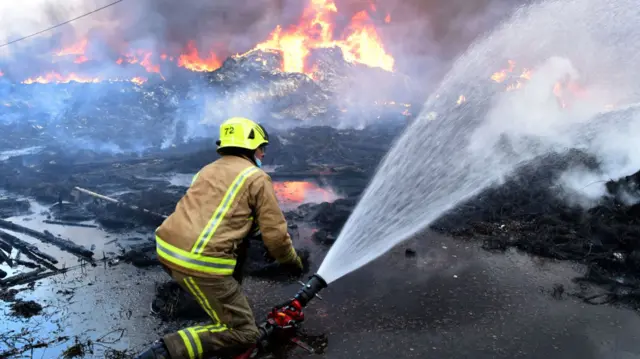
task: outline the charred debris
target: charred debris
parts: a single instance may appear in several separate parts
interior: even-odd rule
[[[10,276],[0,270],[0,297],[15,302],[14,288],[69,270],[58,266],[56,257],[10,233],[20,233],[77,257],[83,265],[122,260],[141,266],[157,265],[151,232],[173,208],[186,189],[189,181],[176,181],[176,176],[189,176],[217,157],[212,138],[216,126],[192,128],[194,118],[211,117],[214,124],[237,110],[262,118],[272,132],[267,165],[275,181],[313,181],[336,189],[343,198],[330,203],[303,204],[285,214],[292,224],[306,222],[317,228],[312,238],[321,245],[331,246],[384,155],[412,117],[410,99],[401,96],[411,91],[409,81],[399,75],[361,67],[341,61],[339,50],[329,49],[316,55],[318,67],[314,80],[303,74],[286,74],[277,70],[281,60],[276,53],[258,51],[227,60],[221,68],[211,73],[192,74],[171,82],[139,86],[117,83],[54,85],[59,87],[12,85],[7,94],[5,106],[0,106],[0,130],[12,135],[0,137],[0,173],[4,174],[1,185],[5,198],[0,201],[1,219],[33,212],[29,199],[47,207],[45,223],[60,226],[100,227],[117,241],[119,235],[139,231],[139,240],[120,245],[118,253],[96,253],[68,239],[7,220],[0,220],[0,264],[23,268],[23,272]],[[588,211],[565,200],[556,184],[562,172],[575,166],[598,167],[597,162],[582,152],[571,151],[538,158],[527,164],[502,185],[491,188],[451,211],[433,224],[432,229],[465,239],[481,240],[486,250],[504,251],[513,248],[549,258],[582,262],[589,268],[585,276],[575,280],[594,283],[607,290],[601,295],[581,297],[591,303],[623,302],[640,308],[640,282],[636,274],[640,267],[640,207],[627,199],[639,194],[640,172],[626,178],[612,179],[606,185],[608,193]],[[397,102],[366,97],[339,98],[340,88],[369,83],[378,75],[386,78],[390,93],[400,94]],[[255,265],[248,269],[249,275],[269,276],[278,274],[260,243],[251,246],[250,255]],[[77,192],[76,186],[116,199],[118,203]],[[76,96],[88,101],[70,102]],[[132,205],[149,211],[134,210]]]

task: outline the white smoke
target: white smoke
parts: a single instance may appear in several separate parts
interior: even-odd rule
[[[469,150],[476,155],[484,151],[486,156],[492,156],[489,152],[495,151],[500,139],[508,139],[508,154],[501,163],[506,168],[549,152],[562,152],[571,148],[580,149],[594,156],[601,165],[599,169],[590,169],[584,166],[571,168],[559,178],[560,193],[570,202],[587,207],[595,205],[601,197],[606,195],[605,182],[635,173],[640,167],[640,143],[636,140],[640,131],[640,113],[629,107],[617,110],[604,110],[608,105],[617,101],[616,92],[604,91],[596,84],[586,85],[584,95],[576,98],[564,109],[559,99],[552,90],[556,83],[564,79],[580,81],[580,73],[567,58],[553,57],[534,70],[533,78],[518,90],[498,95],[484,122],[475,132],[471,138]],[[506,155],[498,151],[493,156]]]
[[[607,103],[619,106],[640,100],[640,71],[637,66],[640,55],[640,10],[636,0],[549,0],[522,10],[487,37],[473,45],[456,62],[435,93],[429,97],[419,118],[410,125],[386,156],[318,271],[326,281],[330,282],[372,261],[399,243],[420,232],[443,214],[514,172],[518,165],[544,154],[576,148],[594,155],[603,163],[602,172],[611,175],[633,168],[640,158],[637,142],[640,132],[640,116],[624,110],[602,114]],[[533,70],[532,80],[520,90],[505,92],[505,84],[495,84],[489,80],[492,73],[506,66],[508,59]],[[560,106],[553,92],[554,84],[568,77],[586,86],[584,97],[573,98],[568,107]],[[455,106],[460,94],[468,99],[462,106]]]

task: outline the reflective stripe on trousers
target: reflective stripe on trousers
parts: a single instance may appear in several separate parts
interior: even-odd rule
[[[176,247],[164,241],[158,236],[156,234],[156,247],[158,255],[164,259],[181,267],[204,273],[219,275],[232,275],[237,261],[233,259],[209,257],[189,252]]]
[[[209,331],[210,332],[215,333],[227,330],[226,326],[223,328],[215,324],[204,326],[198,326],[184,329],[178,331],[178,333],[182,339],[189,355],[189,359],[201,359],[203,354],[203,350],[202,343],[198,335],[200,333]]]
[[[200,289],[195,281],[192,277],[184,278],[184,283],[190,292],[213,321],[213,324],[205,326],[201,326],[188,328],[178,331],[178,333],[182,339],[189,355],[190,359],[202,358],[203,352],[202,344],[198,335],[200,333],[208,331],[214,333],[220,332],[228,330],[227,326],[222,323],[218,315],[212,307],[204,294]]]
[[[192,248],[191,253],[196,254],[201,254],[209,241],[210,241],[220,224],[231,207],[236,196],[240,191],[243,185],[249,177],[257,172],[258,168],[259,167],[251,166],[240,172],[229,187],[223,198],[211,217],[209,221]]]

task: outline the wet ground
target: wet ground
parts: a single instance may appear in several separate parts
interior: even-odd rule
[[[425,358],[632,358],[640,356],[640,315],[628,309],[585,304],[569,295],[581,289],[570,280],[583,273],[580,266],[537,259],[514,252],[492,254],[478,248],[477,244],[428,233],[404,244],[361,269],[338,280],[322,293],[324,300],[313,302],[308,309],[306,329],[312,335],[328,335],[328,345],[324,353],[307,357],[344,358]],[[93,344],[83,348],[86,358],[103,358],[113,354],[112,349],[138,351],[163,333],[180,327],[184,322],[163,323],[149,312],[156,285],[169,279],[159,268],[139,269],[125,263],[100,263],[97,267],[79,266],[62,275],[39,281],[34,288],[21,291],[16,297],[26,300],[33,299],[44,306],[42,314],[28,319],[11,317],[8,305],[3,305],[4,317],[0,329],[7,342],[0,341],[0,354],[10,346],[23,346],[27,340],[54,342],[46,347],[24,353],[21,357],[58,358],[78,341]],[[294,294],[300,285],[293,283],[278,283],[247,278],[245,288],[258,318],[271,306]],[[74,228],[55,231],[88,246],[96,243],[96,253],[110,250],[105,233],[95,229]],[[311,229],[301,226],[297,243],[312,249],[315,270],[319,265],[325,250],[310,241]],[[76,259],[59,252],[59,258],[66,258],[66,267],[78,265]],[[11,342],[11,333],[29,331],[17,337],[22,342]],[[406,256],[405,248],[415,249],[415,256]],[[38,221],[32,216],[25,225],[34,226]],[[303,358],[306,354],[296,351],[290,356]]]

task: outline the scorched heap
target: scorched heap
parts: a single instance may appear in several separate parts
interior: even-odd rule
[[[297,24],[287,27],[277,26],[266,39],[245,53],[232,55],[237,58],[257,50],[280,53],[283,59],[279,65],[279,71],[303,73],[313,77],[318,67],[310,59],[314,49],[340,48],[345,60],[350,63],[361,64],[390,71],[394,70],[394,58],[386,51],[369,13],[377,11],[373,4],[369,9],[355,14],[347,26],[340,32],[336,31],[335,20],[339,12],[333,0],[311,0]],[[139,85],[153,77],[165,80],[165,72],[171,72],[176,67],[195,72],[211,72],[221,67],[224,59],[220,54],[198,47],[195,41],[190,41],[183,45],[181,51],[176,53],[166,52],[155,53],[149,49],[124,47],[110,50],[120,54],[113,64],[102,56],[93,56],[91,50],[92,38],[80,38],[51,54],[52,68],[20,80],[23,84],[66,83],[72,82],[91,83],[103,81],[129,81]],[[107,68],[116,65],[123,71],[95,71],[96,66],[86,66],[89,64],[98,65],[98,68]],[[2,69],[9,76],[11,69]],[[389,22],[391,17],[387,16],[384,22]],[[133,72],[136,76],[123,76]],[[118,77],[117,72],[124,74]]]

